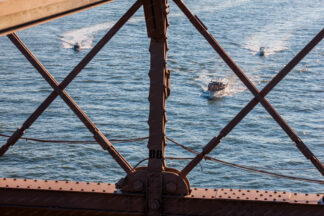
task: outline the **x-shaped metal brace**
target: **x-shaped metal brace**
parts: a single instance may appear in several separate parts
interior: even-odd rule
[[[290,72],[324,37],[324,28],[299,52],[260,92],[239,67],[235,63],[218,43],[212,35],[208,31],[206,27],[197,16],[193,15],[192,13],[182,0],[174,0],[174,1],[180,9],[187,17],[194,26],[210,44],[225,62],[245,85],[252,93],[255,96],[220,132],[218,136],[214,137],[203,149],[203,151],[199,154],[181,171],[180,175],[184,177],[209,153],[220,143],[222,138],[226,136],[256,105],[259,101],[265,109],[287,134],[306,158],[310,160],[313,164],[320,172],[324,177],[324,166],[289,126],[275,109],[265,98],[266,95]]]
[[[93,48],[68,75],[60,84],[52,76],[23,43],[15,33],[7,35],[8,37],[13,43],[49,84],[54,90],[24,123],[22,127],[17,129],[12,136],[8,139],[6,144],[1,147],[0,152],[0,156],[4,154],[7,150],[19,140],[24,133],[37,119],[55,99],[59,95],[70,108],[79,118],[93,135],[96,141],[101,145],[103,149],[108,151],[117,162],[124,170],[128,174],[133,172],[133,168],[119,152],[114,147],[109,141],[92,122],[89,118],[80,108],[68,94],[64,89],[69,85],[72,81],[81,71],[95,56],[108,42],[129,19],[139,8],[142,4],[142,0],[137,0],[131,7]]]

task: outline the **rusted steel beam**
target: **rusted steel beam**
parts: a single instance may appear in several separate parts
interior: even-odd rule
[[[31,52],[23,43],[16,34],[9,34],[8,37],[27,59],[36,69],[49,84],[56,92],[56,93],[60,95],[63,100],[77,116],[83,123],[93,135],[96,141],[101,145],[103,149],[108,151],[118,164],[123,168],[126,173],[132,172],[132,167],[126,160],[114,147],[109,141],[94,124],[90,119],[81,109],[74,101],[65,90],[62,90],[59,84],[55,79],[37,59]]]
[[[151,39],[150,48],[151,61],[149,74],[150,80],[149,100],[150,106],[149,117],[148,121],[149,127],[149,142],[148,140],[149,158],[147,171],[146,198],[147,205],[146,214],[154,216],[162,214],[162,202],[163,180],[162,171],[165,171],[165,157],[164,155],[166,143],[165,129],[166,119],[166,103],[168,84],[167,73],[168,75],[167,62],[167,26],[168,28],[167,14],[168,5],[167,0],[143,0],[143,5],[148,35]]]
[[[141,215],[145,214],[145,193],[120,193],[116,188],[114,184],[98,182],[77,182],[65,181],[43,180],[0,178],[0,214],[8,216],[15,215],[82,215]],[[272,191],[237,189],[228,189],[220,188],[216,189],[198,188],[192,188],[192,194],[184,196],[174,196],[163,195],[163,199],[164,207],[162,211],[162,215],[229,215],[239,215],[243,216],[258,215],[274,215],[322,216],[324,212],[323,194],[311,194],[295,193],[280,191]]]
[[[0,1],[0,36],[8,34],[43,23],[75,13],[79,12],[83,10],[98,6],[103,4],[112,2],[114,0],[28,0],[28,2],[25,0],[6,0],[4,1]]]
[[[272,117],[287,134],[290,138],[296,144],[298,148],[304,155],[307,159],[311,160],[313,164],[320,172],[324,177],[324,167],[323,165],[301,140],[295,132],[294,132],[280,115],[268,101],[262,96],[258,90],[239,67],[235,63],[224,50],[215,39],[207,30],[206,26],[199,20],[197,16],[194,16],[182,0],[173,0],[192,23],[196,28],[205,38],[209,43],[226,63],[232,70],[251,92],[255,97],[264,107]],[[181,172],[181,176],[186,176],[203,158],[207,154],[215,148],[221,141],[221,137],[214,137],[204,148],[202,153],[200,154],[187,165]],[[287,68],[287,73],[293,68]],[[308,53],[304,53],[305,55]]]
[[[139,8],[142,4],[142,0],[137,0],[133,5],[103,37],[91,50],[80,62],[68,75],[62,82],[60,85],[60,87],[63,91],[71,82],[81,71],[96,55],[109,41],[118,31],[129,19]],[[9,149],[9,147],[15,144],[25,132],[37,119],[47,108],[55,99],[58,95],[56,91],[53,91],[42,103],[32,114],[23,124],[22,127],[17,129],[13,134],[7,141],[7,143],[0,148],[0,157]]]

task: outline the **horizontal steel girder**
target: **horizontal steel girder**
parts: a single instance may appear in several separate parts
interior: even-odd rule
[[[96,215],[143,215],[146,203],[144,193],[122,193],[116,189],[115,184],[105,183],[43,180],[0,178],[0,215]],[[164,194],[162,200],[163,215],[238,215],[279,215],[303,215],[324,216],[323,194],[307,194],[286,192],[237,189],[210,189],[192,188],[191,194],[184,196],[172,196]]]
[[[9,34],[19,30],[43,23],[75,13],[87,9],[106,3],[109,3],[115,0],[27,0],[7,0],[3,1],[0,1],[0,36]]]

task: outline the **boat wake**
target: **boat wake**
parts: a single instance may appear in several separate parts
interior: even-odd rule
[[[62,45],[64,49],[69,49],[74,48],[75,44],[79,44],[82,50],[83,49],[87,49],[92,48],[92,45],[95,35],[102,31],[110,29],[115,23],[115,21],[111,21],[113,22],[107,22],[98,24],[91,26],[85,27],[78,29],[71,30],[59,35],[60,40],[62,41]],[[135,23],[139,22],[144,19],[141,17],[133,17],[127,22],[130,23]]]

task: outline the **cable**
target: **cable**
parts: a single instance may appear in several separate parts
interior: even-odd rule
[[[206,161],[207,160],[209,160],[228,166],[242,169],[259,173],[273,176],[293,180],[308,182],[313,183],[324,184],[324,181],[322,180],[318,180],[305,178],[292,176],[285,175],[271,172],[257,169],[250,167],[242,165],[240,165],[224,161],[208,156],[205,156]],[[179,146],[188,151],[197,155],[200,153],[196,151],[177,142],[167,137],[167,141],[168,140]]]
[[[292,176],[280,174],[272,172],[262,170],[247,166],[237,164],[228,162],[214,158],[209,156],[205,156],[204,159],[212,161],[228,166],[258,173],[277,177],[284,178],[292,180],[301,181],[312,183],[324,184],[324,180],[318,180],[306,178]],[[33,141],[38,142],[59,143],[78,144],[92,144],[97,143],[96,141],[92,141],[90,140],[86,141],[70,140],[47,140],[24,137],[21,137],[21,139]],[[122,143],[140,141],[148,139],[150,137],[140,137],[142,138],[126,139],[111,139],[110,142],[115,143]],[[167,140],[168,140],[186,150],[194,154],[198,155],[200,153],[196,151],[177,142],[167,137],[166,136]],[[189,160],[194,158],[187,158],[169,157],[165,157],[165,159],[174,160]],[[137,163],[134,167],[134,169],[140,165],[143,162],[149,159],[150,158],[145,158]],[[0,134],[1,137],[5,137],[9,138],[10,136],[2,134]]]
[[[83,141],[79,140],[48,140],[40,139],[25,137],[21,137],[21,139],[38,142],[56,143],[60,143],[75,144],[93,144],[97,143],[96,141],[92,140],[87,140]],[[109,140],[110,142],[115,143],[124,143],[131,142],[140,141],[148,139],[148,137],[141,137],[143,138],[125,139],[113,139]],[[10,138],[10,136],[2,134],[0,134],[1,138],[2,137]]]

